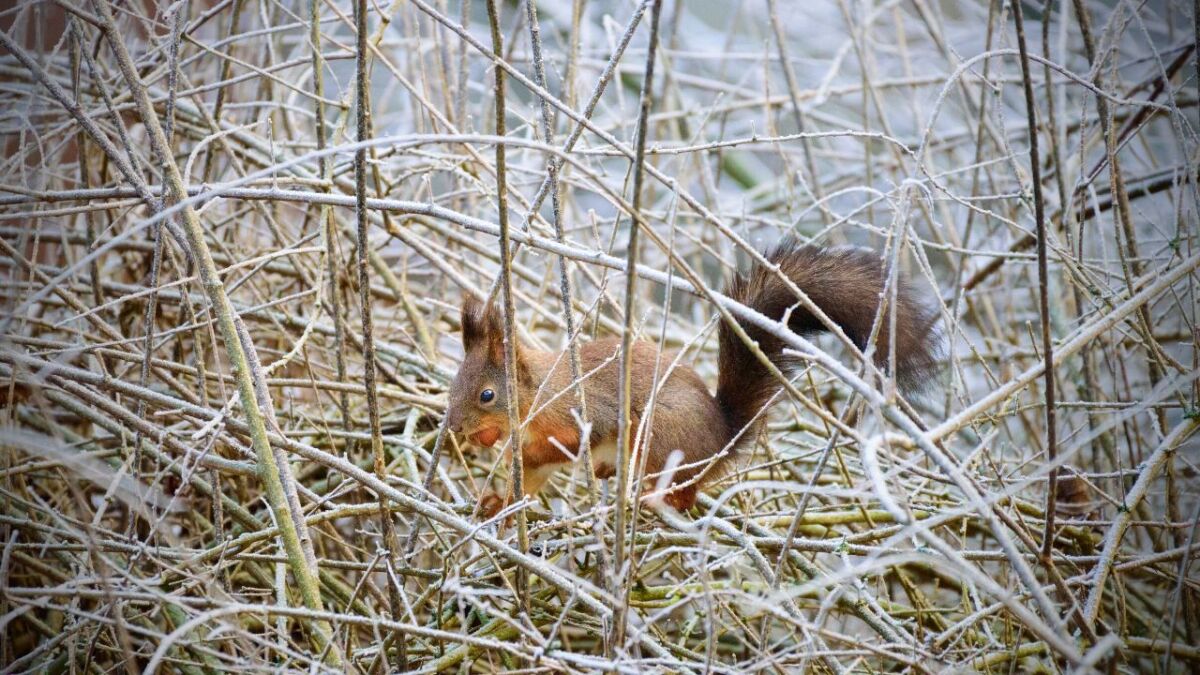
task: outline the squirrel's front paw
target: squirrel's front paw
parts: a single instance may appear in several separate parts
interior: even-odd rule
[[[614,466],[606,462],[601,462],[594,465],[594,474],[597,479],[605,480],[614,477],[616,474],[616,470]]]
[[[697,496],[697,489],[695,485],[687,485],[687,486],[675,488],[669,493],[663,497],[663,502],[680,512],[685,512],[689,510],[694,506]]]
[[[498,513],[507,505],[507,499],[494,492],[489,491],[481,495],[478,504],[477,510],[481,518],[485,520],[493,518]]]

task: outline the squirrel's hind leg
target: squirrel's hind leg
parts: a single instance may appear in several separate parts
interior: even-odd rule
[[[672,486],[671,491],[663,497],[663,502],[680,512],[687,511],[693,507],[697,498],[698,488],[697,483],[693,482],[683,487],[676,487]]]

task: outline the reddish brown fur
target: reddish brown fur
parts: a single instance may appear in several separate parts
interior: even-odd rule
[[[680,510],[691,508],[701,485],[722,473],[726,461],[754,432],[751,422],[780,386],[726,325],[720,333],[719,387],[715,397],[692,368],[680,364],[668,372],[674,355],[648,342],[634,343],[631,405],[636,429],[648,410],[656,373],[661,377],[648,439],[640,438],[639,452],[646,452],[646,488],[654,488],[676,450],[681,456],[663,482],[670,487],[662,500]],[[555,468],[567,465],[579,453],[579,432],[570,411],[579,407],[567,360],[557,353],[536,351],[517,344],[517,393],[519,418],[528,421],[522,435],[525,494],[535,495]],[[786,241],[767,256],[859,345],[864,346],[877,310],[885,272],[878,256],[856,249],[819,249]],[[464,302],[462,317],[465,357],[450,391],[447,422],[451,430],[471,436],[488,429],[500,429],[499,439],[509,438],[504,388],[503,333],[500,314],[470,298]],[[618,418],[619,338],[603,338],[582,345],[580,352],[593,451],[616,442]],[[921,307],[905,284],[898,292],[897,337],[897,372],[903,383],[913,384],[934,365],[932,315]],[[809,312],[803,311],[779,278],[758,266],[729,285],[729,296],[777,320],[791,308],[789,326],[798,333],[824,329]],[[786,368],[779,341],[758,328],[742,325],[767,356]],[[496,513],[508,500],[486,494],[479,507],[486,517]],[[617,468],[605,457],[594,459],[597,477],[613,476]],[[887,355],[888,330],[880,332],[877,354]],[[490,388],[496,397],[488,403],[480,402],[480,392]]]

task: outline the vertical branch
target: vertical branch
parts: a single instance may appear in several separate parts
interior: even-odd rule
[[[609,82],[617,72],[618,66],[629,43],[646,9],[653,0],[641,0],[628,21],[621,36],[598,78],[580,115],[582,120],[590,119]],[[551,188],[552,180],[548,169],[547,174],[530,203],[528,219],[532,219],[541,207]],[[586,125],[580,120],[576,120],[562,146],[562,152],[566,153],[572,150],[575,144],[585,131]],[[557,172],[564,165],[562,157],[551,157],[547,164]],[[543,103],[550,103],[543,98]]]
[[[147,284],[150,290],[143,317],[143,358],[139,374],[139,385],[145,387],[150,376],[153,347],[155,318],[157,314],[159,282],[163,252],[162,223],[156,221],[152,226],[152,255],[150,275]],[[174,128],[179,44],[186,13],[187,3],[181,3],[170,10],[171,30],[169,35],[167,84],[168,94],[165,109],[164,134],[167,143],[166,152],[171,152]],[[134,476],[140,476],[142,471],[141,442],[141,432],[135,432],[133,472]],[[145,401],[139,400],[137,404],[137,415],[140,420],[145,418]],[[165,192],[159,202],[159,209],[165,207],[166,198]],[[166,157],[160,157],[159,161],[165,171]]]
[[[335,373],[338,383],[346,382],[345,339],[345,321],[341,306],[341,267],[332,207],[322,204],[319,208],[319,226],[323,233],[328,280],[328,301],[334,328],[335,358]],[[310,0],[310,43],[312,58],[316,144],[318,151],[323,151],[327,146],[327,135],[324,100],[324,59],[321,51],[320,0]],[[318,160],[318,169],[323,191],[328,192],[332,182],[332,176],[329,156],[321,155]],[[338,392],[338,404],[344,431],[349,432],[351,428],[348,392],[343,389]]]
[[[805,134],[807,127],[804,114],[799,102],[799,86],[788,54],[786,37],[784,27],[778,16],[777,0],[767,0],[769,21],[776,40],[776,44],[798,133]],[[805,137],[800,140],[808,176],[807,183],[810,187],[813,198],[819,209],[824,224],[828,225],[831,221],[829,210],[824,201],[823,189],[816,168],[809,139]],[[866,104],[864,96],[864,112]]]
[[[1085,49],[1098,91],[1096,95],[1097,112],[1105,146],[1105,161],[1108,165],[1109,185],[1118,233],[1116,246],[1121,262],[1121,267],[1127,287],[1134,288],[1134,279],[1142,274],[1142,268],[1129,198],[1119,160],[1117,132],[1112,115],[1108,98],[1100,93],[1104,88],[1103,66],[1096,61],[1098,57],[1089,12],[1083,0],[1074,0],[1074,5]],[[1156,386],[1165,371],[1159,353],[1161,349],[1153,335],[1152,322],[1149,309],[1144,306],[1138,309],[1135,327],[1142,335],[1148,355],[1147,360],[1151,387]],[[1160,427],[1166,427],[1166,420],[1163,412],[1160,408],[1156,412]],[[1121,11],[1121,5],[1117,5],[1114,11]],[[1120,240],[1122,234],[1125,240],[1123,246]]]
[[[438,425],[433,448],[430,453],[430,458],[428,464],[428,469],[422,483],[422,491],[428,493],[431,489],[434,478],[437,473],[447,434],[447,429],[444,415]],[[404,555],[406,559],[410,557],[415,549],[421,525],[425,519],[416,519],[407,537],[404,548]]]
[[[71,63],[72,90],[76,103],[81,99],[81,85],[83,42],[77,22],[72,17],[69,29],[69,56]],[[79,159],[78,166],[80,185],[85,189],[90,187],[90,174],[88,158],[87,135],[81,124],[74,135]],[[98,260],[91,260],[88,268],[91,281],[93,302],[97,306],[103,305],[103,292],[101,285]],[[84,212],[84,217],[88,249],[92,248],[97,238],[97,228],[93,211],[89,209]]]
[[[599,492],[593,463],[590,434],[582,433],[588,426],[587,404],[582,379],[576,326],[572,308],[573,293],[566,257],[557,255],[562,314],[567,334],[568,355],[573,387],[579,403],[580,435],[579,454],[584,473],[589,505],[593,510],[597,505]],[[543,90],[547,88],[540,33],[535,0],[526,0],[527,16],[533,55],[535,81]],[[552,221],[556,243],[565,244],[565,238],[561,212],[558,157],[550,157],[547,162],[547,179],[552,202]],[[553,144],[554,138],[551,109],[548,101],[540,97],[541,104],[539,110],[543,136],[546,143]],[[602,550],[600,554],[601,567],[606,576],[608,572],[607,554]],[[595,534],[599,537],[602,533],[602,519],[592,519]],[[577,3],[575,11],[580,10]]]
[[[206,154],[202,175],[202,182],[207,183],[211,178],[215,164],[217,145],[213,144],[209,148]],[[219,127],[221,116],[227,95],[228,87],[222,87],[217,90],[216,98],[211,116]],[[229,31],[231,35],[236,32],[245,0],[233,0],[233,10],[230,18]],[[219,80],[223,82],[229,80],[232,73],[233,59],[227,58],[223,60]]]
[[[1051,467],[1046,500],[1042,555],[1048,563],[1053,548],[1054,528],[1058,475],[1056,439],[1055,374],[1053,347],[1050,334],[1046,229],[1038,141],[1036,110],[1021,3],[1021,0],[1011,0],[1020,56],[1027,115],[1032,183],[1036,225],[1037,262],[1042,350],[1045,361],[1044,376],[1047,461]]]
[[[1059,201],[1059,228],[1065,237],[1067,251],[1079,251],[1077,262],[1082,259],[1082,245],[1075,241],[1075,212],[1071,205],[1071,194],[1068,190],[1065,175],[1067,168],[1063,161],[1059,140],[1059,128],[1056,116],[1056,98],[1052,83],[1052,71],[1049,60],[1051,52],[1049,34],[1054,3],[1046,2],[1045,15],[1042,22],[1042,55],[1048,60],[1043,63],[1043,75],[1047,90],[1046,100],[1047,106],[1046,124],[1048,132],[1050,155]],[[1083,377],[1083,398],[1088,401],[1097,401],[1097,389],[1090,347],[1085,347],[1081,354]],[[1072,281],[1070,275],[1064,275],[1069,283],[1074,314],[1080,317],[1085,310],[1083,295],[1079,284]],[[1086,414],[1089,431],[1099,427],[1095,411],[1089,408]],[[1064,4],[1060,9],[1064,23],[1066,19],[1066,9]],[[1096,444],[1103,446],[1107,437],[1105,433]],[[1100,455],[1094,449],[1091,457],[1096,458]]]
[[[575,333],[574,317],[571,306],[572,296],[570,278],[565,256],[557,256],[563,318],[567,331],[570,367],[575,391],[580,403],[582,417],[586,421],[586,404],[581,379],[578,346],[574,339]],[[525,1],[532,51],[535,81],[543,89],[547,88],[540,33],[535,0]],[[558,176],[559,167],[554,157],[547,160],[547,177],[552,204],[552,222],[556,241],[560,244],[564,243]],[[550,104],[540,96],[539,117],[544,142],[552,145],[554,137]],[[588,445],[584,439],[584,448]]]
[[[637,283],[635,273],[638,257],[638,233],[645,222],[641,210],[646,140],[649,126],[648,119],[652,105],[652,92],[661,0],[654,0],[650,6],[651,18],[644,77],[641,89],[633,178],[632,209],[626,255],[626,282],[623,312],[624,318],[620,355],[620,376],[618,392],[618,406],[616,480],[617,484],[614,536],[614,556],[613,595],[619,598],[615,611],[611,637],[608,643],[609,654],[617,654],[624,640],[626,619],[628,584],[625,576],[629,567],[626,554],[626,512],[629,498],[633,431],[631,393]]]
[[[367,402],[374,473],[382,480],[386,480],[387,469],[380,425],[379,403],[376,388],[375,352],[373,332],[372,301],[370,287],[368,239],[369,217],[366,192],[367,168],[366,163],[367,149],[363,144],[369,137],[368,87],[370,83],[366,61],[367,55],[367,0],[356,0],[354,7],[356,35],[356,72],[355,83],[356,135],[360,145],[355,152],[354,161],[357,237],[356,265],[361,317],[364,380]],[[387,498],[379,494],[379,515],[384,543],[389,552],[389,565],[399,564],[399,547]],[[393,620],[399,621],[403,619],[399,588],[389,580],[388,595]],[[401,642],[402,654],[405,635],[397,631],[394,637]]]
[[[512,266],[507,197],[505,145],[496,142],[495,153],[498,221],[500,233],[501,289],[503,303],[505,380],[511,456],[510,496],[514,501],[524,497],[523,459],[521,447],[517,374],[516,336],[514,331],[515,311],[512,289]],[[494,84],[495,135],[502,138],[506,133],[505,83],[503,70],[497,66],[493,68]],[[487,6],[493,53],[496,59],[503,59],[503,40],[500,30],[500,19],[495,0],[488,0]],[[516,577],[517,600],[522,611],[528,616],[529,608],[527,576],[523,569],[518,567]],[[522,553],[529,549],[527,518],[524,508],[516,511],[518,547]]]
[[[183,228],[220,329],[232,370],[236,380],[245,420],[258,461],[258,473],[276,518],[291,570],[306,606],[313,610],[323,610],[312,544],[301,534],[307,531],[302,515],[288,499],[289,488],[294,492],[295,484],[288,463],[279,461],[267,437],[266,421],[271,412],[260,407],[272,405],[260,373],[251,369],[251,363],[257,362],[253,343],[247,339],[244,344],[238,333],[235,314],[212,257],[198,213],[189,203],[182,210]],[[165,191],[169,200],[176,203],[186,200],[187,194],[182,175],[168,149],[169,145],[145,86],[139,77],[106,0],[92,0],[92,6],[102,23],[101,27],[128,86],[154,151],[165,160]],[[316,643],[323,649],[329,646],[325,657],[334,665],[341,665],[341,652],[331,643],[332,630],[327,620],[313,619],[310,623]],[[261,401],[258,392],[264,395]]]

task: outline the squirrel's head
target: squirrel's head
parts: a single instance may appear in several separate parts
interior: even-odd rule
[[[480,446],[489,447],[509,433],[508,427],[503,324],[499,311],[490,303],[485,307],[473,296],[466,296],[463,301],[461,320],[464,356],[458,372],[449,390],[446,424],[450,431],[464,434]],[[516,351],[518,373],[524,369],[519,343]]]

